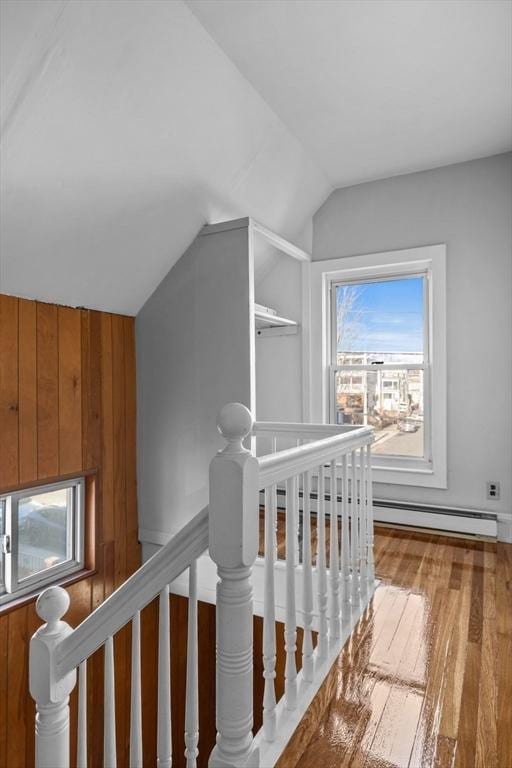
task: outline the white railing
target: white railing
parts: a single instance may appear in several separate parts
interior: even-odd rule
[[[373,435],[371,428],[292,424],[253,424],[250,412],[243,405],[231,403],[220,412],[218,424],[227,444],[210,462],[210,504],[75,629],[61,620],[70,604],[66,591],[55,586],[42,593],[37,603],[38,614],[46,623],[32,636],[30,652],[30,691],[36,702],[36,768],[69,768],[69,696],[79,675],[76,764],[80,768],[87,766],[87,659],[99,648],[104,646],[104,767],[117,766],[116,741],[114,635],[131,621],[131,701],[129,766],[142,766],[141,610],[159,595],[157,766],[170,768],[172,759],[171,728],[169,591],[173,580],[189,569],[189,596],[184,746],[187,768],[197,765],[199,729],[198,715],[197,560],[207,549],[217,567],[216,628],[216,744],[209,758],[209,768],[272,767],[297,725],[373,591],[373,533],[370,452]],[[260,513],[265,518],[263,642],[264,695],[262,729],[253,737],[253,567],[258,557]],[[277,524],[280,507],[285,517],[285,666],[284,697],[276,701],[276,576],[283,575],[283,564],[277,562]],[[242,444],[251,434],[255,451],[258,442],[269,442],[272,453],[257,457]],[[303,628],[302,667],[296,668],[297,627]],[[312,530],[316,530],[317,547],[313,547]]]
[[[69,696],[76,683],[76,670],[79,669],[78,725],[76,766],[86,768],[88,751],[87,736],[87,659],[99,648],[104,647],[104,768],[113,768],[117,765],[116,740],[114,635],[131,621],[131,664],[130,767],[142,767],[142,711],[140,611],[159,594],[158,671],[158,713],[157,752],[159,768],[170,768],[172,761],[171,727],[169,584],[188,568],[190,578],[185,735],[187,768],[193,768],[196,764],[198,738],[196,560],[208,547],[208,511],[206,507],[168,543],[124,583],[74,630],[61,619],[69,607],[69,595],[61,587],[51,587],[41,594],[37,602],[37,613],[46,623],[32,636],[30,650],[30,691],[36,703],[35,739],[36,743],[35,759],[37,768],[68,768],[70,764],[69,743]]]
[[[371,454],[372,428],[306,424],[257,423],[252,427],[250,414],[241,404],[229,404],[219,414],[219,428],[229,445],[213,459],[210,471],[210,531],[216,539],[209,552],[218,565],[219,582],[217,596],[217,745],[209,765],[234,767],[260,765],[267,767],[274,765],[374,590]],[[261,491],[265,521],[264,556],[263,667],[264,672],[263,727],[256,736],[252,736],[253,710],[252,666],[253,662],[251,572],[258,554],[258,525]],[[276,670],[275,587],[280,571],[277,561],[277,517],[279,504],[284,510],[286,599],[285,614],[285,681],[283,698],[277,703],[275,686]],[[272,452],[257,458],[243,447],[243,441],[251,434],[255,453],[261,440]],[[303,627],[302,670],[296,668],[297,627]],[[316,563],[313,562],[312,515],[316,516]],[[329,564],[326,555],[326,518],[329,522]],[[318,640],[314,649],[313,626]]]

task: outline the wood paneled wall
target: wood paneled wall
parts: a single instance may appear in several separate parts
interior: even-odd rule
[[[0,493],[25,484],[96,469],[95,574],[68,586],[72,606],[65,619],[74,627],[140,565],[137,537],[136,480],[136,415],[134,318],[93,311],[68,308],[0,295]],[[30,768],[34,761],[34,706],[28,691],[28,641],[39,623],[33,600],[0,614],[0,765],[9,768]],[[125,764],[129,716],[129,659],[128,630],[123,630],[116,640],[116,693],[120,766]],[[102,658],[97,653],[89,666],[90,741],[97,765],[101,765],[102,727]],[[76,733],[76,690],[72,697],[72,734]]]

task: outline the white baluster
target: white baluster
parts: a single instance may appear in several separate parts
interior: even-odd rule
[[[115,698],[114,644],[113,636],[107,638],[104,648],[104,768],[115,768],[117,764],[116,749]]]
[[[77,768],[87,768],[87,662],[85,659],[79,666],[78,712],[77,735]]]
[[[318,469],[318,480],[317,497],[318,501],[317,514],[317,558],[318,592],[319,630],[318,639],[318,658],[322,661],[327,657],[328,649],[328,637],[327,604],[328,600],[327,589],[326,556],[325,525],[325,493],[324,468],[321,464]]]
[[[359,478],[360,476],[359,486],[360,490],[359,519],[360,524],[359,528],[360,532],[359,540],[360,548],[360,589],[362,594],[366,594],[367,588],[367,543],[366,520],[367,513],[366,508],[366,455],[365,447],[359,448]]]
[[[264,736],[267,741],[274,741],[276,733],[276,714],[275,679],[276,649],[275,626],[274,548],[274,511],[276,506],[275,491],[275,486],[265,490],[265,554],[264,577],[264,609],[263,632],[263,661],[264,673],[263,722]]]
[[[297,565],[301,562],[300,539],[300,503],[297,508],[296,523],[296,534],[294,538],[295,552],[295,562]],[[300,474],[297,478],[297,494],[300,495]],[[298,447],[302,444],[302,440],[296,438],[296,447]]]
[[[340,579],[338,553],[338,528],[337,505],[337,477],[336,460],[332,460],[330,467],[330,576],[331,596],[330,619],[330,635],[332,640],[340,638],[340,614],[339,587]]]
[[[217,647],[216,720],[217,732],[216,745],[209,759],[209,768],[256,768],[259,764],[259,751],[254,744],[252,732],[253,720],[253,607],[251,573],[258,552],[259,504],[259,463],[241,443],[252,428],[252,418],[248,409],[238,403],[231,403],[222,409],[218,418],[219,429],[228,442],[226,448],[215,456],[210,465],[209,540],[209,552],[217,567],[219,579],[217,586],[216,617]]]
[[[171,768],[172,764],[171,702],[170,659],[170,628],[169,605],[169,589],[168,585],[160,592],[159,601],[159,633],[158,656],[158,711],[157,734],[157,768]]]
[[[314,664],[312,639],[313,599],[312,568],[310,498],[310,474],[307,470],[303,476],[303,563],[303,600],[304,630],[302,652],[302,669],[303,677],[306,682],[312,682],[314,674]]]
[[[198,637],[197,600],[197,563],[195,559],[189,568],[189,591],[188,614],[187,659],[186,701],[185,718],[185,755],[187,768],[196,768],[197,763],[199,731],[198,706]]]
[[[373,509],[373,493],[372,480],[371,451],[371,443],[366,446],[366,460],[367,458],[366,471],[367,501],[367,546],[368,568],[368,580],[371,588],[373,591],[375,577],[374,558],[374,532]]]
[[[358,515],[358,495],[357,480],[356,451],[352,451],[351,455],[351,547],[352,586],[352,600],[353,604],[359,601],[359,541],[358,530],[359,526]]]
[[[136,612],[132,620],[131,661],[131,701],[130,724],[130,749],[129,762],[130,768],[142,768],[143,759],[142,740],[141,688],[141,656],[140,633],[140,612]]]
[[[285,650],[286,654],[285,673],[285,696],[287,709],[295,709],[297,702],[297,692],[296,643],[296,629],[297,623],[295,589],[297,527],[298,495],[298,489],[297,476],[287,480],[286,489],[286,608],[285,631]]]
[[[342,614],[343,620],[350,617],[350,549],[349,510],[349,493],[348,470],[348,464],[347,455],[342,455],[342,522],[341,563],[342,585],[342,597],[343,607]]]
[[[70,761],[69,746],[69,696],[76,683],[76,672],[72,671],[62,678],[56,677],[54,656],[56,647],[72,630],[68,624],[61,620],[68,609],[70,601],[67,592],[60,587],[50,587],[41,593],[36,604],[37,615],[46,623],[35,632],[30,641],[29,664],[29,682],[30,692],[36,704],[35,733],[35,768],[69,768]]]

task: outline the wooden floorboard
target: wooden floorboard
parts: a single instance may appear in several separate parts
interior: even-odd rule
[[[358,768],[512,768],[512,546],[377,527],[375,544],[376,576],[382,581],[371,603],[355,629],[279,761],[278,768]]]

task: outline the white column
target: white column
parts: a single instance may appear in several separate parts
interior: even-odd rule
[[[169,586],[168,585],[160,592],[159,601],[159,632],[158,655],[158,688],[157,753],[157,768],[172,768],[172,739],[171,716],[171,689],[170,666],[170,622],[169,599]]]
[[[268,741],[274,741],[276,733],[276,711],[275,681],[276,649],[275,622],[275,596],[274,573],[275,551],[274,545],[275,533],[275,517],[277,513],[276,494],[276,486],[265,489],[265,541],[264,564],[264,606],[263,629],[263,674],[264,678],[263,715],[263,724],[264,738]]]
[[[29,688],[36,705],[35,732],[35,768],[69,768],[70,763],[69,744],[69,696],[76,683],[76,671],[72,671],[62,678],[58,677],[55,670],[55,650],[61,640],[72,632],[72,628],[65,622],[61,620],[68,609],[70,601],[67,592],[59,587],[50,587],[40,594],[36,604],[37,615],[46,623],[35,632],[30,641],[29,660]]]
[[[328,600],[327,591],[326,554],[325,525],[325,495],[324,468],[321,464],[318,469],[317,505],[317,553],[318,601],[319,623],[318,646],[318,657],[322,662],[327,657],[328,649],[328,637],[327,604]]]
[[[252,730],[253,722],[253,595],[251,573],[258,551],[259,529],[259,463],[243,446],[242,442],[252,429],[252,416],[246,407],[238,403],[231,403],[222,409],[218,418],[219,430],[228,442],[227,446],[215,456],[210,465],[209,544],[210,555],[217,565],[218,574],[216,614],[217,649],[216,686],[216,718],[217,734],[216,745],[209,758],[209,768],[257,768],[259,764],[259,752],[254,745]]]
[[[336,460],[331,460],[330,471],[330,586],[331,590],[330,601],[330,633],[331,641],[340,638],[340,613],[339,590],[340,579],[339,566],[338,524],[337,509],[337,487]]]
[[[286,491],[286,608],[285,631],[285,650],[286,654],[285,675],[285,689],[286,707],[291,710],[295,709],[297,701],[296,636],[297,619],[296,612],[295,579],[297,561],[296,557],[298,496],[298,487],[297,476],[287,480]]]
[[[360,517],[360,588],[362,594],[366,594],[367,588],[367,515],[366,492],[366,449],[364,445],[359,451],[360,505],[359,503]]]
[[[350,617],[350,542],[349,519],[349,497],[348,466],[347,455],[342,455],[342,531],[341,554],[342,594],[343,609],[342,614],[344,620]]]
[[[77,768],[87,768],[87,661],[85,659],[79,666],[78,710],[77,735]]]
[[[359,527],[358,504],[357,470],[356,463],[358,458],[355,450],[351,452],[351,554],[352,578],[352,600],[353,604],[359,601]]]
[[[140,632],[140,612],[138,611],[132,619],[131,660],[131,701],[130,724],[130,768],[142,768],[143,755],[142,740],[141,688],[141,655]]]
[[[314,664],[312,634],[313,608],[312,560],[311,541],[310,496],[311,483],[309,470],[303,473],[303,546],[302,550],[303,556],[303,603],[304,629],[302,651],[302,672],[305,682],[312,682],[314,675]]]
[[[371,588],[373,591],[375,577],[374,558],[374,531],[373,508],[372,466],[371,463],[371,443],[366,448],[366,476],[367,498],[367,558],[368,580]]]
[[[197,576],[197,562],[195,559],[189,568],[189,591],[188,614],[186,699],[185,716],[185,755],[187,768],[195,768],[197,763],[199,732],[198,703],[198,637]]]
[[[104,768],[116,768],[117,763],[116,744],[115,703],[115,679],[114,656],[114,647],[113,636],[107,638],[104,647]]]

